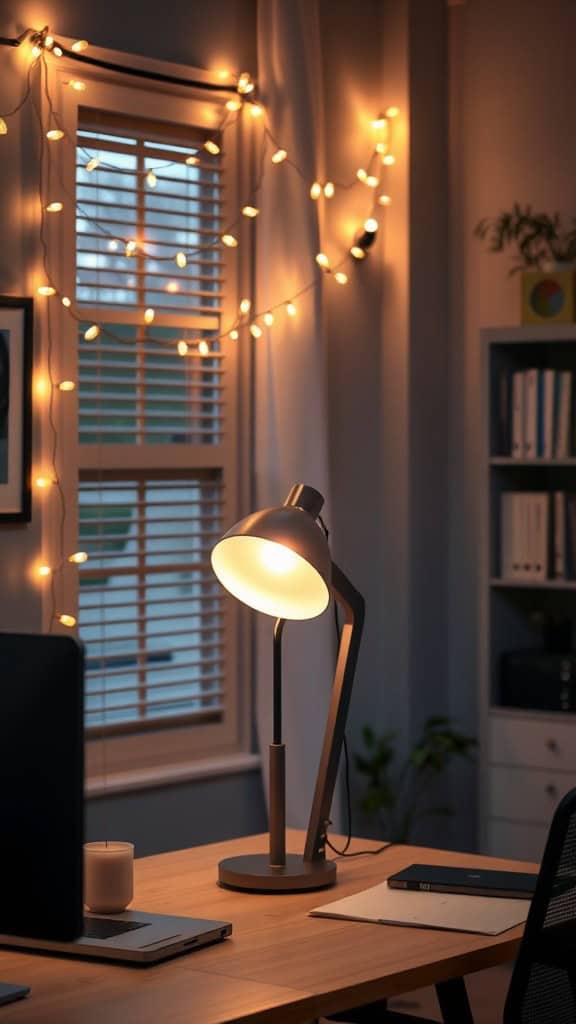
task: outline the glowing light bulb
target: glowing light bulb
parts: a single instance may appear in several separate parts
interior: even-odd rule
[[[259,325],[254,323],[250,327],[250,332],[253,338],[258,339],[262,336],[262,329]]]
[[[377,232],[379,227],[378,221],[374,218],[370,217],[365,220],[364,225],[364,230],[368,233],[373,234]]]
[[[84,39],[80,39],[75,41],[71,46],[71,51],[78,53],[84,51],[89,46],[88,41]]]
[[[144,313],[144,321],[146,324],[150,324],[154,321],[155,317],[155,310],[152,308],[147,308]]]
[[[198,345],[198,351],[200,355],[205,356],[210,353],[210,349],[207,340],[201,340]]]
[[[398,106],[389,106],[384,113],[387,118],[393,118],[397,116],[400,112]]]
[[[373,188],[377,188],[379,184],[379,178],[374,175],[368,175],[366,178],[365,183],[368,187]]]
[[[270,312],[266,312],[264,315],[263,319],[266,326],[269,327],[273,325],[274,323],[274,315]]]
[[[359,168],[356,173],[356,175],[357,179],[363,183],[365,183],[368,175],[367,174],[366,170],[363,168]]]
[[[70,298],[66,296],[63,296],[61,300],[62,304],[65,308],[70,308],[72,303]]]
[[[386,118],[383,116],[378,117],[380,118],[374,119],[371,123],[371,127],[376,131],[383,130],[386,125]]]
[[[245,298],[241,300],[239,308],[242,315],[245,315],[249,313],[251,308],[251,299]]]
[[[252,117],[256,118],[261,117],[264,111],[262,106],[257,103],[250,103],[250,112]]]
[[[310,189],[310,197],[316,201],[322,194],[322,187],[319,182],[315,181],[312,185]]]
[[[365,250],[358,246],[354,245],[350,248],[350,253],[354,259],[359,260],[363,260],[366,256]]]
[[[185,252],[178,252],[175,257],[175,261],[178,266],[182,269],[186,267],[187,263],[187,258]]]
[[[96,157],[91,157],[86,164],[86,169],[89,173],[93,171],[99,166],[100,160]]]
[[[237,83],[237,91],[242,95],[247,95],[254,91],[255,86],[250,77],[249,73],[245,72],[242,72]]]
[[[378,198],[379,205],[386,206],[390,205],[392,201],[390,196],[386,194],[381,194]]]
[[[47,565],[40,565],[37,570],[38,576],[43,577],[48,577],[51,575],[52,571],[51,567]]]
[[[71,615],[62,613],[58,617],[58,621],[63,625],[71,628],[75,626],[77,621],[75,617]]]
[[[258,208],[248,205],[247,205],[242,208],[242,214],[249,218],[253,218],[257,217],[260,211]]]
[[[233,329],[229,332],[229,336],[232,341],[237,341],[239,336],[239,334],[238,330],[234,329]]]
[[[2,118],[0,116],[0,135],[5,135],[8,133],[8,129],[6,121]]]
[[[269,542],[261,546],[260,555],[262,561],[267,568],[273,572],[280,574],[285,574],[294,570],[298,563],[298,555],[290,549],[279,543],[273,542]]]
[[[151,170],[146,174],[146,179],[147,183],[150,188],[155,188],[157,184],[157,177],[153,170]]]
[[[44,44],[45,48],[51,50],[54,46],[55,41],[53,36],[49,34],[47,34],[44,40]]]
[[[63,208],[63,203],[58,201],[54,201],[49,203],[46,207],[46,212],[51,213],[61,212]]]
[[[190,166],[195,166],[199,164],[200,160],[198,156],[194,155],[191,155],[186,158],[185,163]]]
[[[35,483],[36,487],[40,489],[46,489],[57,482],[52,478],[47,476],[40,476],[36,478]]]
[[[61,57],[63,55],[63,51],[61,47],[58,45],[54,45],[52,50],[53,54],[57,57]]]
[[[69,392],[74,390],[76,386],[74,381],[66,379],[58,383],[58,390],[65,392]]]
[[[135,254],[137,249],[137,245],[136,241],[132,240],[127,240],[125,247],[125,253],[126,257],[131,257]]]
[[[274,153],[271,158],[271,159],[274,164],[279,164],[286,160],[287,156],[287,150],[282,148],[278,148]]]
[[[395,156],[391,154],[387,154],[382,157],[382,164],[388,166],[392,166],[395,162]]]
[[[85,563],[88,559],[88,554],[83,551],[78,551],[69,556],[68,561],[75,564],[81,564]]]
[[[41,285],[37,290],[39,295],[48,297],[52,296],[56,294],[56,290],[53,286],[49,285]]]
[[[215,141],[211,140],[207,140],[204,144],[204,149],[209,153],[213,155],[217,155],[221,152],[220,147]]]
[[[238,246],[238,242],[237,238],[233,235],[228,233],[221,236],[221,240],[224,245],[230,248],[234,248]]]
[[[36,59],[41,55],[42,51],[42,47],[36,44],[32,46],[32,48],[31,53],[33,58]]]
[[[67,84],[71,87],[74,91],[81,92],[86,90],[86,85],[83,81],[75,79],[70,79]]]
[[[117,251],[119,247],[119,242],[115,239],[113,239],[108,242],[108,249],[111,251]]]
[[[227,110],[231,112],[235,112],[241,109],[242,105],[242,101],[238,99],[231,99],[226,102],[225,106]]]
[[[333,197],[335,193],[335,187],[333,182],[329,181],[324,185],[323,191],[325,196],[328,200]]]
[[[348,280],[348,276],[345,272],[339,271],[335,273],[334,277],[337,283],[341,285],[347,284]]]
[[[320,251],[315,257],[316,263],[324,270],[328,270],[330,267],[330,263],[328,258],[326,254]]]
[[[95,340],[99,336],[100,332],[100,328],[97,324],[92,324],[84,333],[84,339],[88,341]]]
[[[64,132],[60,129],[51,129],[46,132],[46,138],[50,141],[56,141],[61,140],[64,136]]]
[[[291,300],[285,304],[285,309],[288,316],[292,317],[296,317],[297,310],[295,305]]]
[[[179,340],[177,346],[178,354],[182,357],[186,356],[189,350],[188,343],[184,340]]]
[[[179,283],[175,281],[171,281],[166,284],[165,289],[168,293],[172,294],[176,294],[179,290]]]

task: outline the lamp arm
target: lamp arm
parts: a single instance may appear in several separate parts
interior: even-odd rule
[[[305,844],[304,861],[316,861],[325,859],[325,844],[331,806],[337,775],[357,660],[364,623],[365,607],[364,599],[336,564],[332,562],[332,593],[345,612],[326,727]]]

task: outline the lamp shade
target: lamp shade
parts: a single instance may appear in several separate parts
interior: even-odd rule
[[[331,558],[326,538],[312,515],[302,508],[285,505],[259,511],[240,521],[225,534],[213,549],[211,559],[213,569],[220,582],[235,597],[250,607],[265,614],[285,619],[302,620],[316,617],[326,609],[330,598]]]

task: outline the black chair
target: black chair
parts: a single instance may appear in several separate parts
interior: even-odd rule
[[[503,1024],[576,1024],[576,788],[563,798],[554,815],[517,959],[515,963],[504,1009]],[[436,985],[442,1021],[446,1024],[474,1024],[463,979],[458,978]],[[332,1021],[346,1021],[352,1024],[433,1024],[433,1022],[388,1010],[385,1002],[379,1002],[330,1017]]]

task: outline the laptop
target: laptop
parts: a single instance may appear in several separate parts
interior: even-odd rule
[[[136,964],[152,964],[226,938],[233,930],[228,922],[128,911],[112,915],[83,914],[84,793],[83,648],[75,639],[66,636],[0,633],[0,944],[30,951],[52,952],[72,956],[96,957]]]

